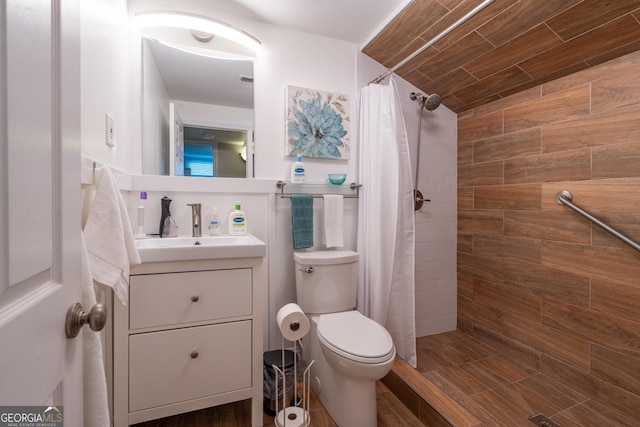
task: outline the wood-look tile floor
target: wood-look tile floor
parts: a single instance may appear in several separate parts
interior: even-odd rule
[[[137,424],[133,427],[251,427],[251,408],[250,399],[225,405]],[[417,417],[402,404],[384,384],[377,382],[378,427],[396,427],[400,426],[415,427],[424,427]],[[337,427],[337,425],[326,412],[317,398],[312,392],[309,410],[311,420],[310,427]],[[263,413],[263,423],[265,427],[274,425],[274,418]]]
[[[460,331],[453,331],[417,339],[418,372],[455,399],[487,426],[508,427],[535,427],[528,417],[540,412],[562,427],[609,427],[638,425],[636,421],[630,420],[574,390],[529,366],[509,358],[487,345]]]

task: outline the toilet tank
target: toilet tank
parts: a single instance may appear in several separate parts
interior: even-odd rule
[[[306,314],[314,314],[329,313],[350,310],[356,307],[358,267],[358,253],[347,250],[327,250],[325,251],[299,252],[294,253],[294,258],[296,270],[296,281],[297,303]]]

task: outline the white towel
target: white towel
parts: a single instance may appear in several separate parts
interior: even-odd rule
[[[90,267],[93,278],[96,282],[111,287],[124,306],[128,298],[129,278],[130,268],[140,264],[140,258],[136,246],[128,214],[119,189],[108,167],[107,166],[95,170],[96,192],[84,229],[84,234],[89,256]]]
[[[106,378],[103,355],[103,347],[100,332],[94,332],[87,326],[82,328],[83,344],[84,420],[84,426],[91,427],[110,427],[110,420]],[[97,302],[95,290],[90,269],[89,258],[84,238],[81,233],[81,273],[82,295],[82,306],[84,311],[90,310]]]
[[[324,232],[325,244],[327,248],[344,246],[344,234],[343,225],[344,221],[343,206],[343,196],[339,195],[324,195]]]

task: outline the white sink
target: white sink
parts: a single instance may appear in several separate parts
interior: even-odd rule
[[[257,238],[251,235],[237,236],[224,235],[220,236],[207,236],[199,237],[183,236],[163,238],[152,237],[136,240],[136,245],[142,262],[157,262],[191,260],[237,258],[264,257],[266,253],[266,244]]]

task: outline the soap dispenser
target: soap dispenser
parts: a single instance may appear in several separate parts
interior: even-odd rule
[[[212,216],[209,227],[209,235],[213,236],[217,236],[221,235],[221,225],[219,216],[218,209],[217,207],[213,207],[213,211]]]

